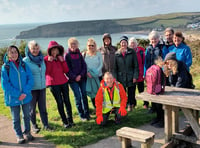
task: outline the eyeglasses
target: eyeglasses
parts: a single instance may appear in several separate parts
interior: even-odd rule
[[[88,45],[90,48],[90,46],[93,47],[96,45]]]

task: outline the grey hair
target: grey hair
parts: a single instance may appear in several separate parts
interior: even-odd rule
[[[136,43],[137,46],[138,44],[138,43],[135,37],[131,37],[129,40],[129,47],[131,43],[132,42]]]
[[[31,49],[33,48],[31,47],[38,46],[40,47],[38,43],[34,40],[30,41],[28,43],[28,48]]]
[[[174,30],[170,27],[166,28],[164,32],[165,32],[165,33],[170,31],[173,35],[174,34]]]
[[[148,37],[149,39],[149,40],[154,38],[159,39],[160,39],[160,34],[156,31],[154,30],[150,32]]]

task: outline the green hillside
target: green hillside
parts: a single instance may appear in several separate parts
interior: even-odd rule
[[[187,12],[183,13],[174,13],[158,15],[146,17],[140,17],[123,19],[105,20],[80,21],[72,22],[64,22],[58,23],[39,26],[37,28],[21,32],[20,35],[16,36],[16,38],[22,39],[27,38],[48,37],[62,37],[69,36],[90,35],[95,35],[102,34],[106,32],[113,33],[127,32],[134,31],[149,31],[153,29],[161,31],[165,29],[167,27],[171,27],[180,29],[187,30],[187,25],[189,24],[196,23],[200,22],[200,12]]]

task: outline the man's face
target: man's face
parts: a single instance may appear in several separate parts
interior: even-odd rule
[[[104,76],[104,80],[108,87],[112,87],[113,85],[114,79],[112,75],[113,74],[107,74]]]
[[[165,37],[168,43],[173,43],[173,35],[171,31],[167,31],[166,33],[165,31]]]

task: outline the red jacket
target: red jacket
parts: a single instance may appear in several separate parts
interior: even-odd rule
[[[105,88],[109,89],[108,87],[104,85],[104,80],[102,80],[100,86],[100,87],[97,93],[95,98],[96,114],[97,117],[102,115],[102,111],[103,99],[103,90],[101,89]],[[125,109],[126,107],[127,100],[127,96],[122,84],[118,84],[119,89],[119,93],[121,100],[120,109],[121,107]],[[116,87],[116,83],[114,80],[114,84]]]
[[[48,61],[48,56],[45,56],[44,59],[46,66],[46,71],[45,75],[46,79],[46,86],[55,85],[61,85],[66,83],[67,81],[68,83],[68,79],[65,74],[66,73],[69,71],[68,65],[67,65],[66,61],[61,62],[61,61],[58,60]]]
[[[136,52],[138,63],[139,71],[139,75],[137,81],[137,82],[141,82],[144,81],[144,76],[143,78],[144,73],[144,69],[145,57],[145,49],[141,47],[138,46],[136,49],[134,49]],[[143,53],[142,55],[140,54]]]

